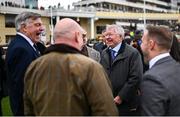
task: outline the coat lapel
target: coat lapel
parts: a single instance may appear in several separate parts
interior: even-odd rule
[[[18,35],[16,35],[18,40],[19,38],[22,43],[26,44],[30,51],[31,50],[33,52],[36,58],[40,56],[29,43],[26,39],[25,40],[23,36],[22,38],[22,36],[17,34]]]
[[[127,54],[125,53],[125,49],[127,45],[126,46],[126,42],[125,44],[123,40],[121,47],[118,52],[117,56],[115,57],[114,61],[111,61],[111,57],[109,48],[106,48],[104,51],[106,52],[103,54],[102,55],[104,59],[105,57],[104,62],[109,66],[110,65],[111,66],[118,61],[123,59],[127,57]]]
[[[112,63],[113,64],[118,61],[123,59],[127,57],[127,55],[128,54],[124,53],[126,46],[126,42],[125,44],[123,40],[122,43],[117,55]]]

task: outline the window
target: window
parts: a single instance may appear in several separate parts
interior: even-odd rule
[[[6,14],[5,17],[5,27],[12,28],[16,27],[15,26],[15,19],[16,15],[10,14]]]
[[[97,26],[96,29],[97,34],[101,34],[104,29],[105,31],[106,26]]]
[[[14,37],[15,39],[15,35],[6,35],[6,43],[8,43],[9,44]]]

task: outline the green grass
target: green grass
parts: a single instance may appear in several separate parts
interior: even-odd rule
[[[5,97],[4,99],[3,97],[1,104],[2,102],[2,110],[3,116],[12,116],[12,113],[10,108],[9,97]]]

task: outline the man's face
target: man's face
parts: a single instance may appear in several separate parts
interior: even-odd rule
[[[112,48],[113,48],[118,45],[118,44],[122,42],[122,36],[120,34],[116,33],[114,29],[112,27],[111,29],[107,29],[105,33],[104,34],[105,40],[107,41],[105,41],[107,45],[108,46]]]
[[[39,41],[41,36],[41,32],[44,30],[42,24],[41,18],[39,18],[35,20],[29,19],[28,23],[25,25],[24,29],[26,36],[30,38],[32,41],[33,42],[35,43]]]
[[[143,53],[145,63],[148,63],[150,59],[149,56],[149,51],[148,38],[147,33],[148,35],[148,31],[145,31],[142,38],[141,48]]]

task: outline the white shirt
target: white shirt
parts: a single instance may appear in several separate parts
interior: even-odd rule
[[[150,60],[149,65],[149,69],[152,68],[153,65],[159,60],[168,56],[170,56],[170,54],[168,53],[164,53],[159,55],[158,55],[152,59]]]
[[[115,51],[114,56],[116,56],[117,55],[119,50],[121,46],[121,43],[120,43],[111,50],[114,50]],[[111,49],[111,48],[110,47],[110,49]]]
[[[35,44],[31,41],[31,39],[27,37],[27,36],[20,32],[17,32],[17,34],[21,36],[32,46],[35,51],[36,51],[36,50],[33,45]]]

